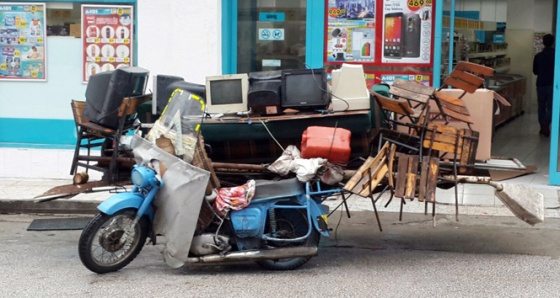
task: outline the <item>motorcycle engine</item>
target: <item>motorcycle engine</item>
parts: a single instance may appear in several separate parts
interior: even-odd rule
[[[225,253],[232,249],[229,243],[229,237],[221,235],[211,234],[203,234],[194,236],[191,244],[190,253],[196,256],[203,256],[213,254],[221,253]]]

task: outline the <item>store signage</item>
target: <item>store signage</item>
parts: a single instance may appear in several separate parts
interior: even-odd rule
[[[285,20],[285,13],[281,12],[260,12],[259,15],[259,21],[264,22],[284,22]]]
[[[46,73],[47,68],[46,57],[46,8],[45,3],[3,3],[0,7],[0,80],[33,81],[46,81],[47,78]]]
[[[133,45],[134,41],[133,22],[134,18],[132,6],[106,5],[82,5],[82,22],[81,26],[82,34],[82,63],[83,67],[82,74],[82,81],[87,83],[89,76],[98,73],[113,70],[117,68],[133,65]]]
[[[285,32],[283,28],[260,28],[258,32],[259,40],[271,40],[275,41],[284,40],[284,32]]]

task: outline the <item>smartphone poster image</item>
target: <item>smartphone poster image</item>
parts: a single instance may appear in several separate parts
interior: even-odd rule
[[[403,12],[398,12],[396,13],[389,13],[385,15],[384,22],[384,35],[383,52],[383,56],[387,58],[402,58],[402,44],[403,26],[402,28]]]
[[[403,57],[407,57],[416,58],[420,57],[421,29],[421,20],[419,14],[404,14],[403,17],[404,24],[403,33],[402,51]]]

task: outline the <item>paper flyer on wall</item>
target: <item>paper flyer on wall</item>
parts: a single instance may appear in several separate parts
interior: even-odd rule
[[[46,7],[45,3],[18,3],[6,2],[0,4],[0,80],[35,81],[46,81],[46,33]]]
[[[375,0],[328,0],[328,13],[326,61],[333,62],[374,62],[375,34]]]
[[[383,11],[382,63],[429,64],[432,53],[432,23],[433,13],[431,0],[384,0]]]
[[[83,66],[82,77],[83,82],[88,82],[89,76],[99,73],[113,70],[117,68],[132,65],[133,49],[133,6],[105,5],[82,5],[82,30],[83,58],[82,62]]]

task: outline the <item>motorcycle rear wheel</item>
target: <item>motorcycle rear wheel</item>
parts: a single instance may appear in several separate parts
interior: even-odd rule
[[[302,236],[306,234],[308,230],[307,216],[303,213],[299,211],[294,211],[292,210],[290,214],[286,214],[286,208],[277,214],[278,229],[282,229],[288,231],[290,235],[284,238],[294,238]],[[299,268],[309,261],[310,257],[295,257],[297,258],[263,260],[255,262],[262,267],[271,270],[293,270]],[[276,247],[297,246],[313,247],[319,245],[320,237],[320,233],[313,227],[311,227],[311,233],[305,241],[298,243],[289,244],[283,243],[285,244],[270,242],[267,244],[270,246]]]
[[[129,264],[139,253],[146,242],[149,224],[147,218],[141,218],[133,228],[131,235],[126,235],[126,228],[131,225],[135,217],[135,210],[128,209],[120,211],[112,215],[101,213],[97,214],[88,224],[84,229],[79,240],[79,253],[80,259],[85,267],[94,272],[100,274],[117,271]]]

